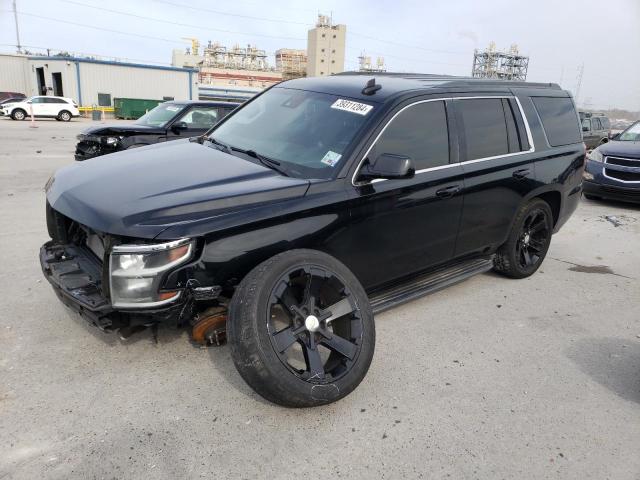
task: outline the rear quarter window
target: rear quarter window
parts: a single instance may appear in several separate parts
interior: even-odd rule
[[[582,137],[580,127],[574,105],[570,97],[532,97],[532,100],[542,122],[543,127],[550,145],[555,146],[567,145],[582,142]]]

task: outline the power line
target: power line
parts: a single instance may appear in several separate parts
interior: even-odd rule
[[[59,0],[60,2],[72,4],[107,12],[136,18],[144,20],[152,21],[179,26],[201,29],[209,31],[215,31],[237,35],[254,36],[277,39],[298,40],[307,40],[303,38],[279,36],[265,34],[241,32],[222,29],[213,28],[207,25],[199,25],[183,23],[145,16],[97,6],[71,0]]]
[[[271,22],[307,26],[312,25],[312,22],[302,22],[280,19],[275,19],[263,17],[232,13],[201,7],[196,7],[189,5],[174,2],[166,0],[151,0],[158,3],[160,3],[175,6],[183,9],[187,9],[212,13],[220,15],[249,19]],[[74,1],[69,3],[75,3]],[[67,0],[60,0],[63,1]]]

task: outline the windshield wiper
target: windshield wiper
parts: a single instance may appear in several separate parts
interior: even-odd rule
[[[247,150],[235,147],[230,147],[231,150],[243,153],[258,160],[261,164],[278,172],[284,176],[291,176],[281,166],[281,162],[260,154],[253,150],[247,148]]]
[[[232,148],[228,145],[215,139],[214,137],[210,136],[211,137],[206,137],[206,140],[210,141],[210,142],[223,148],[226,153],[231,154],[232,154]]]

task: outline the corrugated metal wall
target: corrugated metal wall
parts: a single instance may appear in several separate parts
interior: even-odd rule
[[[0,91],[14,91],[23,93],[28,96],[41,94],[38,90],[36,68],[43,68],[46,87],[53,87],[53,73],[60,73],[62,78],[63,96],[73,98],[82,106],[98,105],[98,93],[110,94],[112,102],[116,97],[133,98],[156,99],[161,100],[165,97],[172,97],[177,100],[197,99],[196,75],[184,70],[176,70],[156,68],[152,66],[132,65],[123,65],[115,63],[96,63],[73,59],[57,59],[52,57],[40,58],[6,55],[0,55]],[[53,91],[49,90],[48,95],[54,95]],[[78,91],[78,79],[80,83],[80,91]]]
[[[25,57],[8,55],[2,55],[0,58],[0,91],[8,91],[22,93],[28,96],[29,84],[28,65]]]

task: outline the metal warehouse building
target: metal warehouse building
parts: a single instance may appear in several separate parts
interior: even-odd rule
[[[23,92],[26,96],[37,95],[53,95],[73,98],[81,106],[89,107],[93,105],[112,106],[114,98],[135,98],[165,100],[182,100],[197,99],[197,75],[195,70],[187,68],[157,66],[82,58],[14,55],[0,54],[0,91]]]

